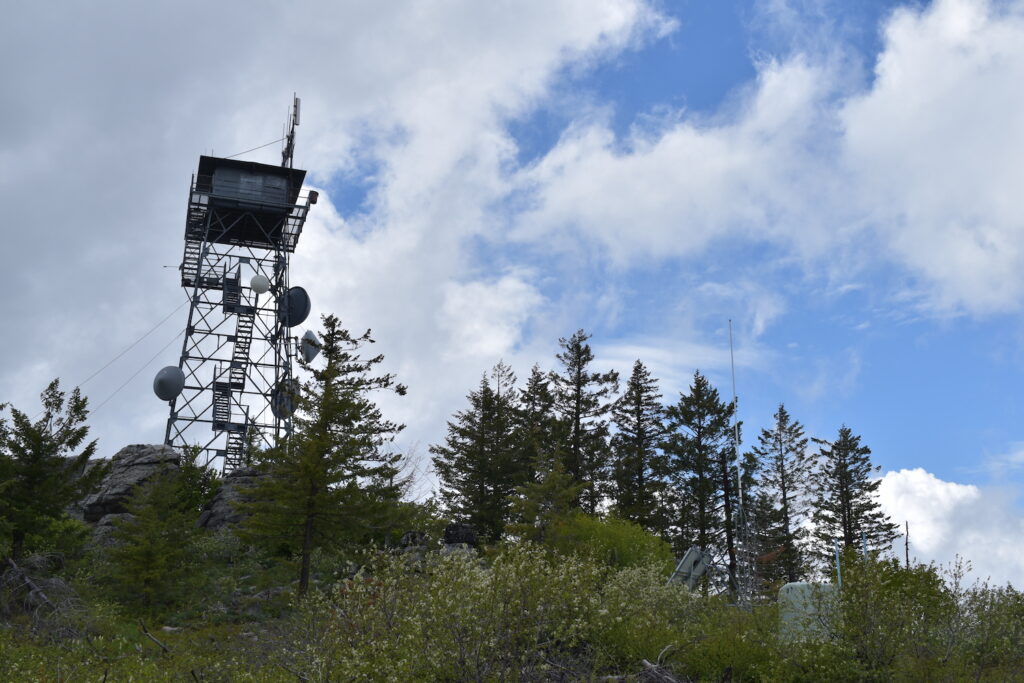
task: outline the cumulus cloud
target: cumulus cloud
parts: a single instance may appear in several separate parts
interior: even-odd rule
[[[879,490],[879,499],[884,511],[897,523],[910,522],[910,555],[920,561],[948,564],[958,555],[972,562],[975,578],[984,579],[989,577],[996,583],[1012,582],[1017,588],[1024,584],[1024,556],[1019,552],[1024,540],[1024,516],[1016,502],[1018,491],[961,484],[943,480],[921,468],[886,472]]]
[[[565,70],[580,70],[672,31],[673,23],[643,0],[564,1],[502,5],[472,2],[363,4],[316,2],[299,11],[271,3],[206,5],[198,2],[144,9],[132,3],[63,7],[59,13],[39,4],[12,8],[0,28],[0,69],[6,85],[0,95],[0,192],[8,211],[0,263],[5,283],[19,293],[3,302],[4,320],[16,320],[26,336],[0,336],[2,399],[27,407],[53,374],[72,382],[105,362],[180,303],[182,295],[174,268],[180,258],[187,181],[199,153],[232,154],[276,138],[293,90],[304,98],[296,161],[323,192],[293,260],[292,280],[310,290],[317,311],[337,313],[353,330],[373,327],[391,369],[414,389],[397,416],[410,423],[411,439],[433,438],[457,399],[480,370],[478,357],[453,359],[447,334],[466,331],[474,295],[489,312],[473,321],[475,353],[483,356],[514,344],[527,310],[539,300],[523,272],[480,281],[464,240],[499,228],[486,209],[509,191],[505,170],[516,151],[503,122],[535,107]],[[173,344],[91,420],[105,455],[127,442],[160,441],[167,408],[148,396],[152,371],[177,357]],[[152,336],[84,388],[96,405],[151,359],[176,331],[173,326]],[[341,217],[331,204],[331,193],[353,179],[369,185],[360,214]],[[246,157],[274,163],[278,153],[273,145]]]
[[[803,52],[759,63],[757,80],[737,95],[737,105],[711,118],[678,112],[655,125],[639,126],[621,140],[605,122],[582,124],[569,129],[554,149],[516,179],[532,193],[533,205],[524,213],[517,234],[525,240],[546,232],[577,231],[600,241],[619,264],[700,254],[723,240],[784,245],[788,253],[802,257],[809,270],[844,276],[888,261],[913,277],[911,290],[900,294],[937,313],[1018,310],[1024,288],[1024,251],[1020,248],[1024,211],[1015,195],[1023,180],[1018,151],[1024,147],[1024,95],[1016,85],[1024,79],[1024,2],[995,5],[985,0],[937,0],[929,6],[899,9],[887,21],[873,78],[864,80],[842,55]]]
[[[1012,84],[1024,81],[1024,4],[1017,2],[1005,5],[976,0],[938,0],[927,11],[901,10],[885,25],[885,50],[879,57],[871,90],[847,102],[842,111],[844,155],[851,172],[851,187],[879,238],[893,250],[894,257],[921,276],[922,294],[932,306],[945,309],[962,307],[981,312],[1019,308],[1024,286],[1024,210],[1017,198],[1024,178],[1019,153],[1024,147],[1024,120],[1017,114],[1024,106],[1024,93]]]

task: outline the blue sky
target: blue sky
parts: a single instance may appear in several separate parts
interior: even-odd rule
[[[637,332],[671,331],[676,301],[701,284],[751,278],[779,298],[783,308],[755,341],[766,362],[740,368],[738,380],[748,443],[766,423],[780,401],[817,436],[827,439],[845,422],[873,448],[876,463],[887,469],[924,467],[939,477],[965,483],[991,484],[994,475],[985,460],[1007,454],[1023,436],[1016,423],[1022,407],[1014,389],[1022,380],[1017,315],[975,315],[959,311],[932,317],[893,301],[892,292],[908,274],[883,263],[870,264],[845,293],[799,268],[772,265],[788,256],[769,243],[724,242],[696,257],[649,262],[622,270],[609,268],[605,255],[594,252],[586,262],[566,268],[540,289],[547,298],[563,297],[568,290],[613,282],[622,300],[614,320],[586,305],[573,313],[573,323],[593,333],[596,347],[635,337]],[[674,29],[582,70],[572,64],[557,74],[548,97],[505,123],[516,150],[515,163],[526,168],[549,153],[581,114],[602,117],[621,145],[628,146],[631,129],[667,115],[707,121],[726,115],[757,77],[757,63],[826,49],[862,68],[860,88],[870,88],[877,56],[884,48],[882,26],[894,10],[922,5],[890,1],[777,3],[686,1],[656,5]],[[546,256],[543,245],[511,245],[499,240],[480,240],[470,246],[475,272],[485,275],[494,268],[537,267],[558,271],[559,257]],[[363,213],[379,167],[366,163],[327,186],[338,209],[344,216]],[[749,346],[751,329],[741,327],[742,303],[734,300],[701,312],[695,328],[704,343],[728,348],[727,319],[737,318],[736,346]],[[729,393],[727,368],[707,368],[723,392]],[[700,174],[699,165],[679,172]],[[689,218],[680,214],[681,230]]]
[[[20,6],[1,29],[0,192],[10,209],[0,263],[11,296],[0,306],[27,334],[0,337],[0,400],[27,407],[51,377],[80,381],[182,303],[174,268],[180,258],[186,184],[201,153],[231,154],[276,139],[293,91],[304,99],[296,159],[322,194],[293,260],[292,280],[312,293],[315,313],[334,312],[353,329],[373,328],[389,368],[411,388],[408,397],[383,401],[388,415],[408,425],[400,440],[426,496],[433,481],[425,455],[484,371],[503,358],[524,378],[533,362],[552,369],[559,337],[589,330],[599,366],[627,373],[637,357],[651,367],[671,400],[699,369],[729,394],[728,320],[733,320],[740,401],[747,446],[781,401],[812,435],[829,439],[845,422],[871,447],[883,477],[882,503],[895,519],[910,519],[913,552],[942,563],[961,552],[996,579],[1024,583],[1022,496],[1024,456],[1021,404],[1024,279],[1024,117],[1024,3],[1019,0],[843,1],[837,0],[542,0],[511,3],[310,2],[299,12],[269,3],[188,2],[139,12],[128,1],[52,14],[43,7]],[[149,395],[152,372],[176,358],[161,350],[178,330],[172,320],[87,383],[101,454],[162,437],[167,408]],[[279,153],[273,144],[246,157],[273,164]]]

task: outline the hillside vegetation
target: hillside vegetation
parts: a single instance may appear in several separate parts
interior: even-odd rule
[[[42,394],[43,410],[35,419],[12,407],[0,419],[0,681],[298,680],[303,681],[749,681],[1024,680],[1024,596],[1011,586],[965,585],[966,563],[941,568],[886,556],[896,528],[878,509],[869,450],[847,426],[811,454],[802,427],[781,406],[750,452],[739,453],[735,410],[699,372],[677,402],[663,407],[655,380],[639,360],[621,397],[616,374],[589,371],[593,357],[582,331],[562,341],[558,372],[533,371],[524,388],[500,362],[448,424],[446,440],[430,448],[441,485],[436,500],[408,500],[409,479],[393,443],[402,426],[385,419],[374,400],[377,391],[406,392],[389,374],[375,374],[381,357],[361,355],[371,336],[353,337],[328,315],[320,360],[307,367],[291,439],[266,448],[250,445],[244,478],[221,478],[198,464],[198,449],[160,451],[122,498],[95,499],[97,489],[110,493],[123,460],[96,461],[96,442],[87,442],[87,402],[77,389],[67,395],[54,380]],[[834,552],[842,556],[840,588],[780,630],[779,587],[801,579],[840,584]],[[712,567],[691,589],[670,580],[677,557],[694,545],[709,553]]]

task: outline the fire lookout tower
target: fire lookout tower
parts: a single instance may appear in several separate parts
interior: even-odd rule
[[[310,299],[303,288],[289,286],[289,257],[295,250],[310,208],[317,200],[317,192],[301,190],[306,172],[292,167],[294,132],[299,120],[299,100],[295,97],[281,167],[229,158],[201,156],[190,186],[181,266],[181,285],[189,296],[190,308],[178,365],[162,369],[154,382],[154,391],[171,406],[165,434],[165,444],[178,447],[198,445],[202,450],[201,463],[228,471],[244,464],[249,444],[270,444],[290,432],[294,396],[298,386],[291,370],[296,353],[315,355],[315,338],[309,332],[300,343],[289,330],[304,321],[310,310]]]

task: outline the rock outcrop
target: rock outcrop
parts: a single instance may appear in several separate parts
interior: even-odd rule
[[[98,521],[93,531],[92,540],[94,545],[100,547],[109,547],[115,544],[113,536],[118,520],[122,520],[129,522],[136,518],[128,513],[113,513],[104,516]]]
[[[82,514],[85,521],[95,523],[105,516],[125,512],[125,504],[135,486],[145,482],[155,474],[165,468],[179,468],[181,459],[180,453],[172,448],[164,445],[144,445],[140,444],[127,446],[114,455],[109,464],[109,470],[96,492],[86,497],[81,504]]]
[[[442,555],[464,552],[466,553],[475,554],[478,544],[478,538],[475,530],[470,524],[453,522],[447,525],[443,533],[441,552]]]
[[[225,526],[237,524],[244,519],[245,515],[237,511],[234,504],[245,499],[244,491],[254,485],[261,475],[253,468],[241,468],[230,471],[222,480],[220,488],[198,518],[197,526],[208,529],[217,529]]]

